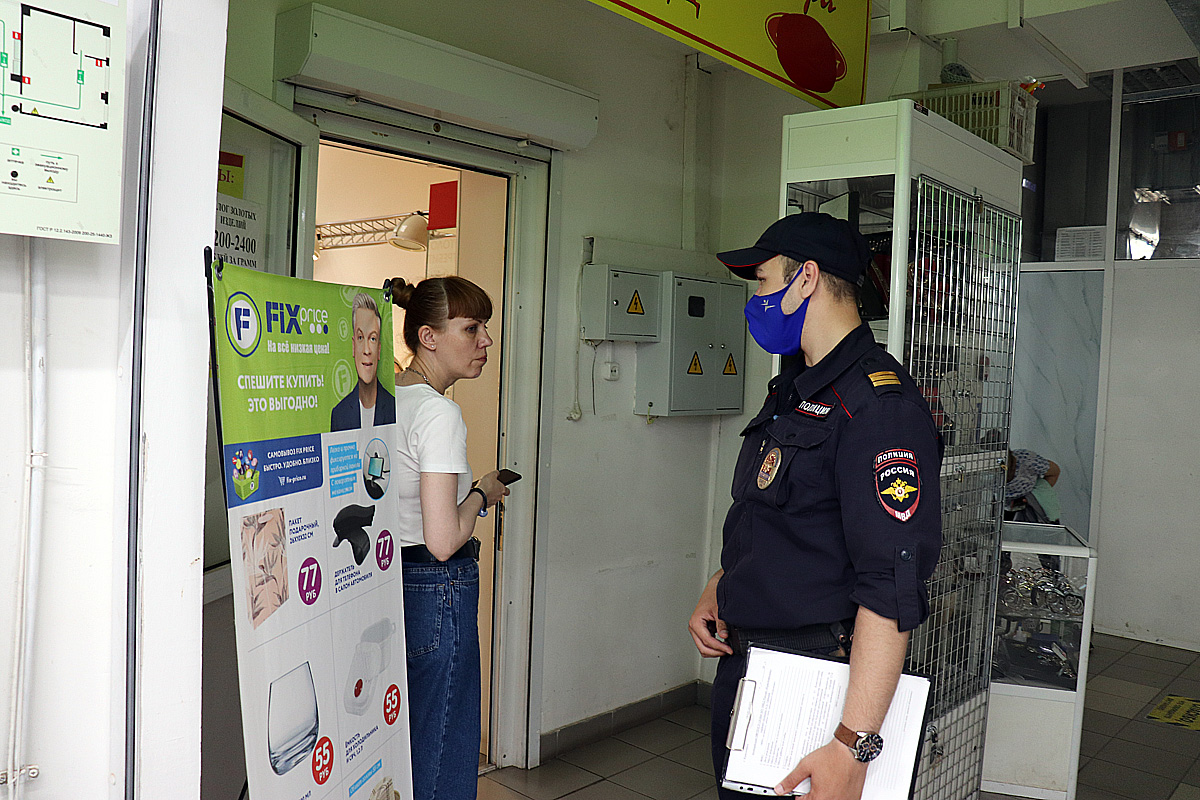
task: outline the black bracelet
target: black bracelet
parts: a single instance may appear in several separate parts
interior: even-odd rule
[[[488,499],[486,494],[482,489],[477,486],[473,486],[468,493],[468,497],[474,493],[478,493],[482,499],[483,503],[478,516],[486,516],[487,512],[487,501]]]

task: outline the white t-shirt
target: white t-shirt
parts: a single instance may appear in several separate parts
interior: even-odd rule
[[[471,489],[471,471],[467,458],[466,440],[467,430],[459,406],[426,384],[396,387],[396,457],[392,480],[397,491],[399,534],[396,538],[401,546],[424,544],[420,497],[420,472],[458,474],[457,502],[461,503]]]

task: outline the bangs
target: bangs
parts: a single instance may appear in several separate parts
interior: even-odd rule
[[[447,304],[447,320],[459,317],[489,321],[493,313],[492,301],[482,289],[468,280],[455,276],[448,276],[444,279],[444,286]]]

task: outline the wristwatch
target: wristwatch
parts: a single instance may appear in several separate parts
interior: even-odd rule
[[[883,739],[878,733],[863,731],[855,732],[840,722],[834,734],[836,739],[850,748],[856,760],[863,763],[869,763],[881,754],[883,746]]]

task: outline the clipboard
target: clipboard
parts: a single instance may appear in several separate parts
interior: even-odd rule
[[[842,715],[849,678],[849,664],[843,660],[803,654],[779,648],[752,645],[747,653],[745,674],[739,683],[726,745],[729,751],[722,779],[722,787],[750,794],[774,796],[774,788],[804,756],[830,741]],[[880,732],[885,744],[882,754],[869,765],[862,796],[876,800],[909,800],[914,786],[931,693],[931,680],[926,676],[905,672],[900,679]],[[807,779],[795,788],[794,795],[807,794],[811,786]]]

